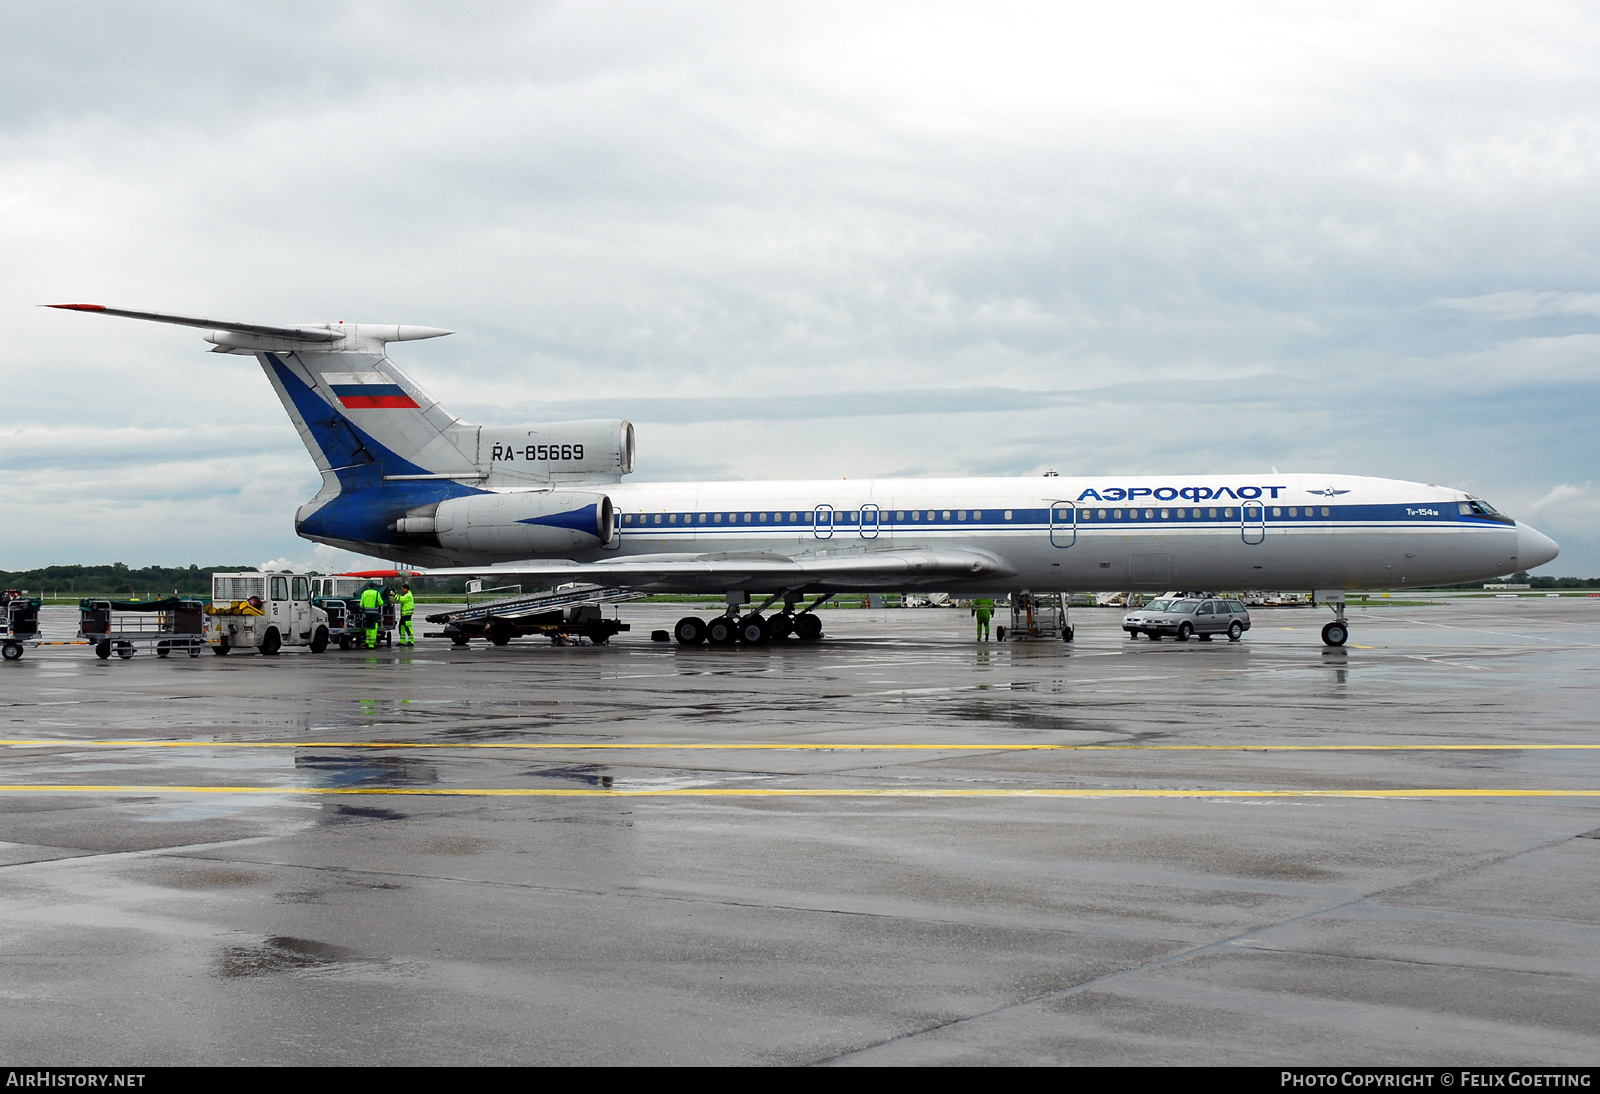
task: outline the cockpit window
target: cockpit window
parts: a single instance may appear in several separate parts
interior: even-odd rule
[[[1464,515],[1473,514],[1484,516],[1493,516],[1498,515],[1498,511],[1489,503],[1475,499],[1460,503],[1459,512]]]

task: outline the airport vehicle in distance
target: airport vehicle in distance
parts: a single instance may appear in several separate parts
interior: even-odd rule
[[[623,483],[634,468],[635,427],[624,419],[547,422],[514,428],[468,424],[448,412],[387,357],[387,344],[450,334],[435,327],[328,323],[264,325],[63,303],[49,307],[198,327],[217,352],[256,356],[322,475],[322,488],[295,515],[300,536],[378,557],[432,566],[431,574],[514,575],[538,586],[582,582],[660,592],[723,593],[727,611],[709,621],[687,616],[675,630],[680,643],[762,643],[774,636],[820,637],[816,605],[839,592],[936,591],[977,597],[1029,591],[1161,590],[1175,588],[1307,588],[1336,612],[1322,639],[1333,646],[1346,640],[1345,588],[1409,588],[1482,579],[1540,566],[1559,554],[1555,542],[1464,491],[1407,481],[1335,474],[1263,474]]]
[[[215,654],[226,655],[233,650],[253,648],[270,657],[286,646],[305,646],[316,654],[325,651],[330,637],[327,612],[312,603],[310,577],[289,572],[250,572],[213,574],[212,602],[205,607],[205,639]]]
[[[1230,641],[1238,641],[1251,626],[1248,610],[1241,601],[1229,598],[1201,598],[1185,597],[1155,601],[1142,610],[1129,614],[1124,618],[1123,629],[1134,639],[1141,633],[1153,640],[1169,635],[1185,642],[1192,636],[1208,642],[1215,635],[1226,635]],[[1346,635],[1335,635],[1331,645],[1342,645]],[[1343,626],[1337,619],[1331,626]]]

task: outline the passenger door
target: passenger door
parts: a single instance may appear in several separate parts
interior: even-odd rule
[[[1241,535],[1245,544],[1258,545],[1265,540],[1265,507],[1258,502],[1246,502],[1241,505]]]
[[[1074,502],[1056,501],[1050,504],[1049,512],[1050,530],[1050,541],[1054,547],[1069,548],[1075,544],[1077,528],[1077,509]]]

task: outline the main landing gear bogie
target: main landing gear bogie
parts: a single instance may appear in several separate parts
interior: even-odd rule
[[[795,614],[781,612],[770,616],[755,612],[741,617],[720,616],[708,621],[693,616],[681,618],[674,627],[673,636],[680,646],[697,646],[707,643],[715,646],[728,647],[736,645],[759,646],[793,637],[805,642],[821,639],[823,630],[820,618],[809,612]]]

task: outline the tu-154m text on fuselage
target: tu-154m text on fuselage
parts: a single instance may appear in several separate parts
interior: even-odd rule
[[[218,352],[255,355],[322,474],[323,488],[296,513],[296,532],[310,540],[451,572],[515,575],[539,585],[581,581],[652,591],[726,593],[734,632],[756,642],[773,633],[821,634],[804,600],[844,592],[917,590],[979,596],[1017,591],[1308,588],[1334,603],[1338,619],[1323,630],[1331,645],[1344,642],[1343,589],[1411,588],[1487,578],[1549,562],[1559,551],[1549,538],[1463,491],[1408,481],[1330,474],[1123,476],[633,483],[635,428],[625,420],[554,421],[516,428],[468,424],[446,411],[386,356],[387,343],[449,334],[440,328],[334,323],[271,326],[77,305],[50,306],[199,327]],[[677,630],[680,642],[704,641],[705,623],[690,618]],[[754,594],[766,600],[755,612],[741,610]]]

